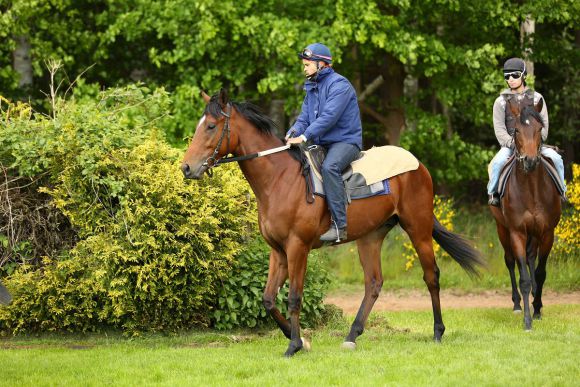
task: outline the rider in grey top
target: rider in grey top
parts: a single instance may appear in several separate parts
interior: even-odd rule
[[[501,148],[489,165],[488,171],[490,180],[487,187],[490,205],[497,206],[501,205],[497,191],[500,171],[514,151],[513,136],[515,128],[515,118],[510,110],[506,109],[507,101],[514,98],[520,106],[532,106],[537,104],[543,97],[540,93],[528,88],[525,81],[526,71],[525,62],[519,58],[511,58],[505,62],[503,71],[506,82],[510,88],[501,92],[500,96],[495,101],[493,107],[493,121],[495,134]],[[542,146],[541,151],[542,155],[551,159],[555,165],[565,191],[564,172],[564,167],[562,158],[553,148]],[[542,141],[546,141],[548,134],[549,123],[547,106],[544,99],[543,107],[540,113],[544,126],[541,131]]]

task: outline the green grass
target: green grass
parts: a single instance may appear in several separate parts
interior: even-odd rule
[[[562,386],[574,384],[580,372],[580,305],[545,306],[543,320],[534,322],[534,330],[529,334],[522,330],[522,315],[513,315],[509,309],[446,310],[443,315],[447,328],[442,346],[432,343],[432,316],[430,312],[398,312],[386,314],[372,314],[365,332],[358,341],[358,349],[353,352],[341,350],[339,346],[348,330],[348,322],[340,319],[329,326],[311,332],[313,352],[299,353],[291,360],[282,357],[288,342],[278,330],[217,333],[206,331],[190,332],[171,337],[154,335],[133,339],[105,335],[21,337],[0,340],[0,386],[83,385],[233,385],[443,385],[531,385]]]
[[[456,216],[454,223],[454,232],[461,234],[474,242],[477,249],[481,251],[488,263],[487,269],[482,271],[481,279],[472,279],[449,257],[438,259],[438,265],[441,271],[441,287],[475,291],[485,289],[511,289],[508,272],[503,259],[503,249],[499,242],[494,221],[488,209],[479,207],[469,211],[462,208]],[[419,261],[415,261],[415,266],[406,272],[403,243],[409,239],[405,233],[398,225],[387,235],[382,250],[382,265],[384,280],[383,290],[407,288],[424,288],[423,275]],[[353,288],[360,289],[359,285],[363,283],[363,272],[359,262],[356,243],[348,244],[325,249],[329,269],[334,280],[331,291]],[[565,259],[554,256],[549,256],[545,288],[557,291],[575,290],[579,288],[580,280],[580,257],[569,257]]]

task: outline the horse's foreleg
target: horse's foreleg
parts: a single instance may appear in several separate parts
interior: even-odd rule
[[[554,232],[552,229],[543,239],[540,243],[539,250],[539,260],[538,265],[535,271],[535,276],[537,284],[537,288],[534,297],[533,305],[534,309],[534,313],[533,315],[534,319],[541,319],[541,309],[543,305],[541,300],[543,287],[546,277],[546,265],[549,254],[553,245],[554,239]]]
[[[303,342],[300,333],[300,326],[299,317],[302,303],[304,280],[306,270],[307,260],[309,249],[300,242],[290,243],[286,250],[288,260],[289,284],[288,310],[290,317],[290,326],[291,330],[289,347],[285,353],[285,357],[290,357],[303,348]]]
[[[515,270],[516,263],[514,257],[505,253],[504,260],[509,272],[512,290],[513,312],[516,313],[521,313],[522,310],[520,305],[521,299],[517,286]]]
[[[538,252],[538,245],[536,237],[529,237],[526,248],[526,252],[527,260],[528,265],[531,279],[531,292],[534,298],[537,290],[537,284],[535,275],[536,265],[536,260]]]
[[[511,244],[509,234],[509,230],[502,225],[501,223],[497,222],[497,228],[498,236],[504,250],[504,260],[509,273],[511,284],[512,290],[513,312],[518,314],[522,310],[520,305],[521,299],[520,295],[518,291],[515,273],[515,260],[512,253],[511,248]]]
[[[531,289],[531,281],[530,274],[528,270],[526,251],[527,236],[523,233],[517,232],[512,232],[511,237],[511,245],[513,253],[516,258],[520,276],[520,292],[521,290],[524,306],[524,329],[528,331],[532,330],[532,322],[529,304],[529,297]]]
[[[356,345],[355,342],[358,336],[362,334],[364,330],[365,324],[382,287],[383,281],[380,258],[382,242],[388,230],[383,229],[369,234],[357,240],[357,244],[360,261],[364,271],[365,287],[365,294],[357,314],[350,331],[343,344],[343,348],[354,349]]]
[[[272,249],[270,254],[268,278],[263,297],[263,304],[267,312],[271,315],[286,337],[290,339],[291,333],[290,322],[282,315],[276,305],[276,297],[280,288],[284,283],[288,276],[288,269],[286,259],[283,254],[273,249]]]

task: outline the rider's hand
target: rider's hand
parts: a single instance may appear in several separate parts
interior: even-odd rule
[[[288,145],[299,144],[305,141],[303,136],[298,136],[300,137],[288,138],[286,144]]]

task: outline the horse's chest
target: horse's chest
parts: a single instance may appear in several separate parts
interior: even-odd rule
[[[533,208],[529,209],[524,209],[516,215],[511,215],[506,217],[511,229],[518,229],[532,235],[541,235],[548,226],[547,219],[545,215],[545,211],[537,208]]]

